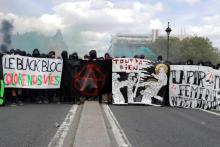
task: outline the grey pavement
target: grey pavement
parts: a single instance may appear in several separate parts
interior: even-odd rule
[[[80,119],[73,146],[76,147],[109,147],[111,146],[111,142],[109,137],[108,134],[101,108],[100,104],[98,102],[92,101],[86,101],[84,104]]]
[[[65,118],[68,112],[72,105],[66,104],[27,104],[23,106],[10,106],[0,107],[0,147],[47,147],[50,141],[58,129],[55,125],[55,123],[61,124]]]
[[[121,126],[133,147],[220,147],[220,117],[203,111],[192,109],[175,108],[167,107],[138,106],[120,106],[110,105],[111,109]]]

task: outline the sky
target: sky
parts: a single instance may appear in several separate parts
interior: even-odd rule
[[[220,0],[0,0],[0,20],[7,19],[13,22],[15,27],[13,32],[26,33],[24,32],[36,31],[48,35],[54,35],[59,28],[62,32],[65,40],[68,46],[70,51],[84,51],[86,52],[92,49],[96,49],[98,52],[103,53],[107,51],[110,45],[112,35],[125,33],[126,34],[142,34],[151,35],[151,29],[159,29],[161,35],[166,35],[165,30],[169,20],[171,29],[172,29],[171,36],[179,36],[182,34],[188,36],[195,36],[193,35],[208,37],[212,42],[214,46],[220,48]]]

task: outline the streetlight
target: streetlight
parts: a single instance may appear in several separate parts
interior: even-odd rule
[[[170,32],[172,31],[170,27],[169,28],[170,23],[168,21],[168,26],[165,31],[166,31],[167,35],[167,62],[169,59],[169,40]]]

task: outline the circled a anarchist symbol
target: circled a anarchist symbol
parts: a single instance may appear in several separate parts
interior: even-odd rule
[[[78,91],[83,95],[90,96],[97,96],[103,87],[105,83],[106,79],[106,77],[102,70],[101,69],[97,64],[93,63],[89,63],[85,65],[84,65],[76,75],[73,80],[73,84],[74,88]]]

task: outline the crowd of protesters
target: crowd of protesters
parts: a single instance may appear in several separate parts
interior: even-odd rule
[[[40,104],[45,103],[55,103],[53,102],[60,103],[80,103],[80,97],[69,92],[72,90],[68,90],[68,87],[63,80],[62,78],[61,80],[61,84],[60,89],[33,89],[11,88],[5,88],[5,96],[6,104],[9,104],[13,106],[19,105],[23,105],[24,102],[29,103],[36,103]],[[96,50],[91,50],[89,53],[84,55],[83,59],[79,57],[77,53],[75,52],[69,55],[67,51],[62,52],[60,57],[56,57],[58,58],[62,58],[64,63],[62,68],[65,68],[65,61],[70,60],[110,60],[113,58],[107,53],[103,56],[105,57],[97,57],[97,53]],[[55,58],[56,56],[54,51],[50,51],[48,54],[40,53],[39,49],[34,49],[32,53],[33,54],[26,53],[26,52],[19,49],[13,50],[15,49],[11,49],[11,50],[3,54],[11,54],[25,56],[39,58]],[[209,66],[214,68],[215,69],[220,69],[220,64],[214,65],[209,61],[203,62],[201,61],[196,64],[195,65],[191,59],[190,59],[185,62],[173,63],[167,61],[163,61],[163,60],[162,56],[158,56],[157,59],[156,63],[161,63],[177,65],[194,65]],[[105,95],[107,99],[107,103],[111,101],[111,93],[108,93]],[[135,55],[134,58],[145,59],[145,55]],[[102,102],[102,96],[100,96],[96,99],[99,99],[99,102]],[[61,73],[65,75],[65,70]],[[122,56],[121,58],[126,58],[126,56]],[[3,55],[2,53],[1,56]]]
[[[9,104],[13,106],[19,105],[23,105],[24,101],[26,103],[36,103],[40,104],[45,103],[45,104],[50,103],[55,103],[53,102],[60,103],[80,103],[80,97],[70,92],[72,90],[69,90],[67,85],[65,85],[65,83],[62,78],[61,81],[61,85],[60,89],[32,89],[12,88],[5,88],[5,98],[6,104]],[[68,60],[107,60],[111,59],[110,55],[107,53],[102,57],[97,57],[97,54],[95,50],[91,50],[89,53],[84,56],[84,59],[81,59],[76,52],[70,54],[69,55],[67,51],[63,51],[61,54],[61,57],[56,57],[58,58],[62,58],[64,63],[63,66],[65,66],[65,61]],[[26,53],[26,52],[19,49],[13,50],[15,49],[11,49],[11,50],[5,53],[1,54],[1,56],[4,54],[11,54],[37,58],[55,58],[56,56],[55,52],[51,50],[48,54],[40,53],[39,49],[34,49],[32,53],[33,54]],[[65,70],[63,70],[62,74],[65,74]]]

